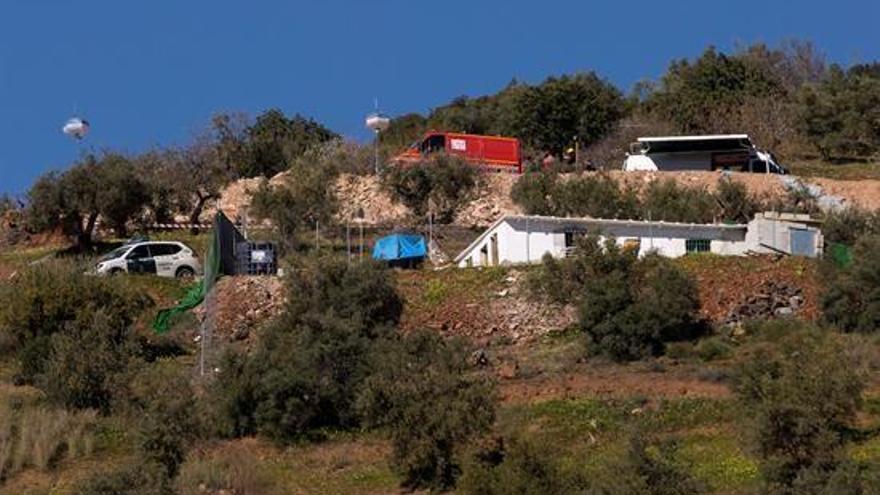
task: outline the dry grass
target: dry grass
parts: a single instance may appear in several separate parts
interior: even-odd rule
[[[0,481],[7,477],[7,472],[13,455],[14,439],[14,429],[12,412],[7,405],[3,404],[0,408]]]
[[[212,493],[223,491],[236,494],[263,495],[270,495],[272,484],[268,478],[260,471],[258,458],[231,450],[222,450],[213,456],[193,459],[185,464],[175,482],[178,492],[182,495],[194,495],[207,492]]]
[[[51,470],[62,458],[73,459],[90,455],[94,449],[94,429],[98,418],[94,411],[70,412],[41,407],[23,412],[4,406],[0,413],[0,480],[5,479],[27,468],[34,468],[41,471]]]

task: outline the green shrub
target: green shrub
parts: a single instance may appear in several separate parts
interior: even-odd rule
[[[834,277],[822,298],[823,317],[825,321],[844,331],[870,333],[880,329],[880,235],[863,237],[855,246],[853,263],[841,273]]]
[[[100,278],[82,274],[82,268],[70,263],[58,262],[48,262],[27,268],[11,282],[0,285],[0,298],[4,303],[0,308],[0,339],[5,347],[0,352],[15,355],[19,360],[21,379],[26,382],[33,382],[44,370],[53,345],[52,336],[70,326],[79,327],[92,320],[97,312],[101,312],[108,330],[115,333],[113,339],[118,342],[120,335],[125,333],[138,315],[150,304],[149,298],[128,288],[123,281]]]
[[[528,214],[571,217],[620,218],[632,219],[640,217],[640,204],[635,190],[631,188],[621,188],[617,181],[610,176],[602,173],[574,175],[563,179],[553,171],[529,172],[518,179],[511,191],[511,198]]]
[[[473,437],[487,430],[494,420],[496,398],[493,383],[469,369],[467,350],[460,341],[446,340],[431,332],[419,332],[399,340],[382,342],[371,361],[373,372],[365,382],[359,400],[360,411],[369,425],[386,427],[391,435],[394,464],[404,477],[403,486],[411,488],[425,487],[444,489],[452,486],[459,472],[457,450]]]
[[[710,223],[714,221],[717,209],[717,203],[715,197],[704,188],[682,187],[672,179],[650,182],[643,192],[643,201],[641,207],[650,220],[661,220],[669,222],[702,223]]]
[[[598,492],[610,494],[625,493],[633,495],[694,495],[706,492],[705,486],[690,475],[687,467],[677,457],[677,443],[669,440],[659,442],[638,431],[629,437],[629,446],[625,460],[614,472],[625,474],[611,481],[599,482]]]
[[[161,360],[140,370],[131,381],[125,403],[122,407],[132,424],[136,424],[139,449],[144,459],[161,467],[164,477],[173,479],[184,459],[188,449],[192,443],[200,435],[200,423],[197,415],[194,391],[190,385],[189,370],[180,367],[172,361]]]
[[[528,214],[570,217],[588,217],[612,219],[647,219],[673,222],[710,223],[718,219],[733,222],[749,222],[762,207],[761,203],[749,194],[745,184],[726,179],[721,180],[714,195],[704,188],[686,187],[671,179],[655,181],[648,184],[640,195],[637,189],[631,186],[622,185],[609,175],[602,173],[589,173],[564,177],[550,171],[528,172],[518,179],[511,191],[511,199]]]
[[[294,260],[294,277],[290,277],[289,293],[297,296],[289,298],[284,313],[264,331],[257,349],[251,356],[227,356],[212,392],[212,401],[216,406],[217,429],[225,436],[238,436],[259,432],[281,443],[287,443],[311,434],[322,428],[348,428],[358,425],[360,419],[354,407],[355,398],[370,370],[368,360],[376,342],[393,337],[402,311],[402,302],[396,291],[390,270],[373,263],[350,264],[341,258],[323,257]]]
[[[711,361],[728,358],[732,355],[733,349],[729,343],[718,337],[711,337],[699,341],[696,346],[695,351],[698,356],[704,361]]]
[[[833,471],[829,473],[819,469],[812,469],[802,475],[794,482],[792,491],[800,495],[869,495],[880,493],[880,467],[876,463],[860,464],[847,459],[842,461],[840,465]]]
[[[880,212],[873,212],[854,207],[848,207],[843,209],[834,210],[826,214],[822,226],[822,232],[826,245],[841,244],[849,246],[854,246],[860,237],[868,235],[880,235]]]
[[[341,318],[359,327],[366,332],[395,326],[399,322],[403,307],[403,301],[397,293],[392,271],[381,264],[373,262],[349,263],[344,257],[331,256],[299,257],[291,261],[292,271],[297,275],[289,278],[287,293],[295,296],[289,297],[278,324],[282,326],[294,327],[302,323],[330,318]]]
[[[695,495],[706,492],[706,487],[689,474],[690,466],[679,458],[677,444],[670,440],[660,441],[639,431],[629,435],[627,449],[624,457],[611,463],[591,477],[564,469],[560,463],[561,459],[556,447],[540,441],[517,439],[507,442],[500,441],[490,448],[477,452],[468,464],[457,488],[460,493],[478,495],[533,494],[558,494],[581,493],[595,495]]]
[[[528,171],[517,179],[511,190],[511,198],[526,214],[551,216],[557,214],[556,204],[557,200],[555,196],[559,180],[557,173],[539,171]]]
[[[796,486],[806,476],[826,478],[838,468],[844,455],[843,448],[862,405],[862,395],[865,385],[862,373],[852,354],[835,335],[805,328],[800,332],[792,334],[774,346],[767,345],[760,349],[739,369],[735,382],[735,390],[742,407],[746,437],[760,460],[760,468],[769,491],[776,493],[802,493]]]
[[[608,356],[616,360],[633,360],[663,354],[665,343],[692,338],[704,330],[697,318],[698,301],[695,283],[691,278],[668,260],[657,256],[649,256],[633,262],[622,270],[616,269],[587,280],[582,291],[579,324],[587,336],[591,352]]]
[[[598,237],[590,235],[579,240],[574,256],[558,260],[546,255],[542,265],[529,273],[527,282],[533,294],[557,303],[578,303],[580,311],[579,326],[587,337],[591,352],[605,355],[617,360],[632,360],[662,354],[666,343],[696,337],[705,330],[704,323],[697,318],[698,301],[696,285],[688,274],[675,266],[670,260],[653,254],[639,259],[637,251],[619,246],[612,237],[601,243]]]
[[[611,238],[601,242],[598,236],[591,234],[577,241],[576,256],[560,259],[545,255],[540,266],[529,273],[527,283],[535,296],[547,298],[553,302],[562,303],[578,302],[585,285],[590,280],[618,271],[629,273],[637,262],[638,253],[633,250],[623,249]]]
[[[753,219],[755,215],[763,208],[760,202],[749,193],[748,189],[744,183],[729,179],[723,178],[719,181],[715,196],[720,209],[720,220],[735,223],[747,223]]]
[[[46,393],[50,401],[68,408],[77,409],[98,409],[105,413],[109,412],[112,399],[122,386],[122,377],[131,356],[131,350],[126,338],[125,329],[121,330],[100,310],[90,318],[67,324],[64,331],[52,334],[50,350],[43,372],[37,379],[37,383]]]
[[[290,175],[279,184],[271,184],[264,180],[252,195],[251,212],[257,219],[269,219],[278,230],[284,248],[291,251],[300,250],[304,248],[298,237],[299,232],[314,229],[316,222],[324,226],[332,219],[338,205],[334,190],[332,186],[335,173],[331,168],[316,166],[304,159],[296,159],[289,169]]]
[[[385,186],[397,200],[411,209],[415,215],[421,216],[431,212],[439,223],[449,223],[477,184],[477,169],[458,157],[440,154],[430,159],[411,165],[399,166],[388,168],[382,178]]]
[[[520,438],[514,438],[506,442],[502,438],[490,448],[477,452],[466,466],[457,486],[457,492],[467,495],[559,495],[577,492],[579,482],[561,469],[555,448],[546,443]]]
[[[635,190],[631,188],[621,188],[617,181],[608,175],[600,173],[575,176],[559,182],[555,196],[556,202],[554,214],[558,216],[635,219],[639,217],[639,206],[638,197]]]

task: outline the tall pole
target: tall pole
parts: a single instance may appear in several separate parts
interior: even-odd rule
[[[375,134],[374,145],[374,173],[378,176],[380,171],[379,168],[379,132],[377,129],[374,134]]]

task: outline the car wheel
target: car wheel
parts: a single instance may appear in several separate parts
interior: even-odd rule
[[[176,272],[175,277],[181,279],[190,279],[194,277],[195,273],[193,269],[189,267],[180,267]]]

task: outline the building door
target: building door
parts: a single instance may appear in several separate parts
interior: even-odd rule
[[[795,255],[813,257],[816,255],[815,232],[810,230],[790,228],[790,254]]]
[[[491,265],[495,266],[501,263],[499,261],[498,237],[497,233],[491,235],[490,240],[490,261]]]

